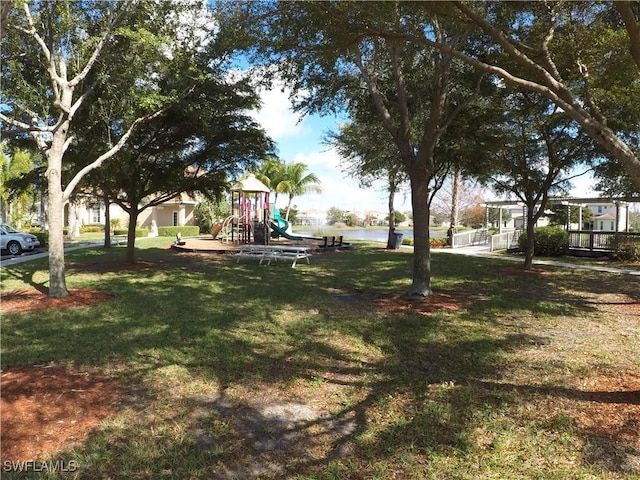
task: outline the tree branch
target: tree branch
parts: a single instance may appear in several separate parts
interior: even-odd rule
[[[400,129],[400,135],[406,138],[409,138],[410,113],[409,112],[405,80],[402,72],[401,65],[398,53],[398,46],[392,43],[389,47],[389,52],[391,56],[393,68],[392,73],[396,86],[398,97],[398,102]]]
[[[622,19],[628,34],[630,42],[630,51],[633,58],[639,69],[640,69],[640,20],[636,18],[632,9],[630,1],[622,1],[618,0],[613,2],[616,9],[619,13]]]
[[[549,8],[551,17],[549,29],[546,36],[544,37],[541,48],[543,53],[543,58],[546,65],[547,69],[557,81],[562,82],[561,76],[556,66],[551,57],[549,49],[549,44],[553,39],[555,31],[555,14],[553,8]]]
[[[63,201],[67,201],[71,194],[82,178],[91,171],[101,166],[103,162],[112,157],[123,147],[136,128],[141,124],[159,116],[169,108],[168,106],[164,108],[146,116],[137,118],[114,146],[91,163],[80,170],[68,184],[63,193]]]
[[[97,60],[104,46],[111,36],[113,29],[124,13],[132,2],[132,0],[126,0],[123,4],[119,11],[114,14],[109,21],[105,32],[96,46],[85,66],[73,79],[69,81],[68,85],[73,88],[82,81],[86,77]]]
[[[378,89],[376,82],[364,65],[360,51],[356,49],[356,53],[354,53],[354,62],[361,72],[362,75],[375,106],[381,116],[383,125],[395,139],[398,135],[398,131],[386,106],[382,95]]]
[[[37,31],[30,11],[28,2],[23,2],[23,7],[30,29],[31,30],[26,31],[39,45],[49,65],[48,69],[47,69],[54,83],[54,92],[57,99],[59,96],[56,84],[63,81],[56,71],[55,62],[52,53],[42,38]]]

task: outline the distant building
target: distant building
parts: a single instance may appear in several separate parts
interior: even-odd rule
[[[301,225],[320,226],[327,224],[327,212],[323,210],[313,209],[298,212],[296,218],[296,222]]]
[[[548,205],[565,205],[569,210],[587,208],[594,214],[594,220],[587,222],[580,221],[569,226],[569,229],[622,232],[628,231],[629,223],[629,211],[630,203],[640,203],[640,198],[613,199],[601,198],[554,198],[549,200]],[[500,209],[509,211],[510,215],[505,215],[503,221],[500,215],[494,226],[504,229],[524,229],[526,220],[526,208],[522,202],[514,201],[490,201],[485,204],[487,209]],[[549,224],[548,216],[544,215],[537,221],[537,226],[544,226]],[[581,212],[578,217],[581,218]]]
[[[198,199],[184,193],[175,198],[167,201],[157,206],[146,208],[138,217],[138,225],[143,228],[157,229],[158,226],[172,226],[195,225],[194,210],[198,203]],[[106,217],[106,209],[103,199],[89,193],[78,195],[76,202],[65,205],[65,225],[72,226],[76,221],[79,226],[93,224],[104,224]],[[119,220],[122,227],[128,225],[129,216],[121,207],[115,204],[109,204],[109,215],[111,220]]]

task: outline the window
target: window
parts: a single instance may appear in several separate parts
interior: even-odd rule
[[[602,212],[603,210],[601,205],[600,204],[597,208],[597,212],[598,214],[602,214]]]
[[[173,212],[173,226],[179,226],[178,221],[178,212]]]
[[[100,204],[97,204],[92,207],[91,214],[91,223],[98,224],[102,223],[101,216],[101,211]]]

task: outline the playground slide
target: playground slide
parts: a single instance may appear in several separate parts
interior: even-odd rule
[[[288,234],[287,230],[289,225],[288,222],[280,217],[275,217],[273,222],[271,222],[270,227],[279,235],[285,238],[292,240],[303,240],[305,237]]]
[[[276,224],[279,229],[286,231],[289,229],[289,222],[283,218],[276,212],[272,221],[272,222]]]

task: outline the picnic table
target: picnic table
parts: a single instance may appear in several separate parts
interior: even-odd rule
[[[298,260],[306,260],[307,264],[310,264],[309,257],[309,247],[304,246],[278,245],[251,245],[249,244],[240,246],[240,251],[236,255],[236,263],[239,263],[240,259],[258,259],[261,266],[265,260],[267,265],[270,265],[272,261],[291,261],[291,267],[294,268]]]

